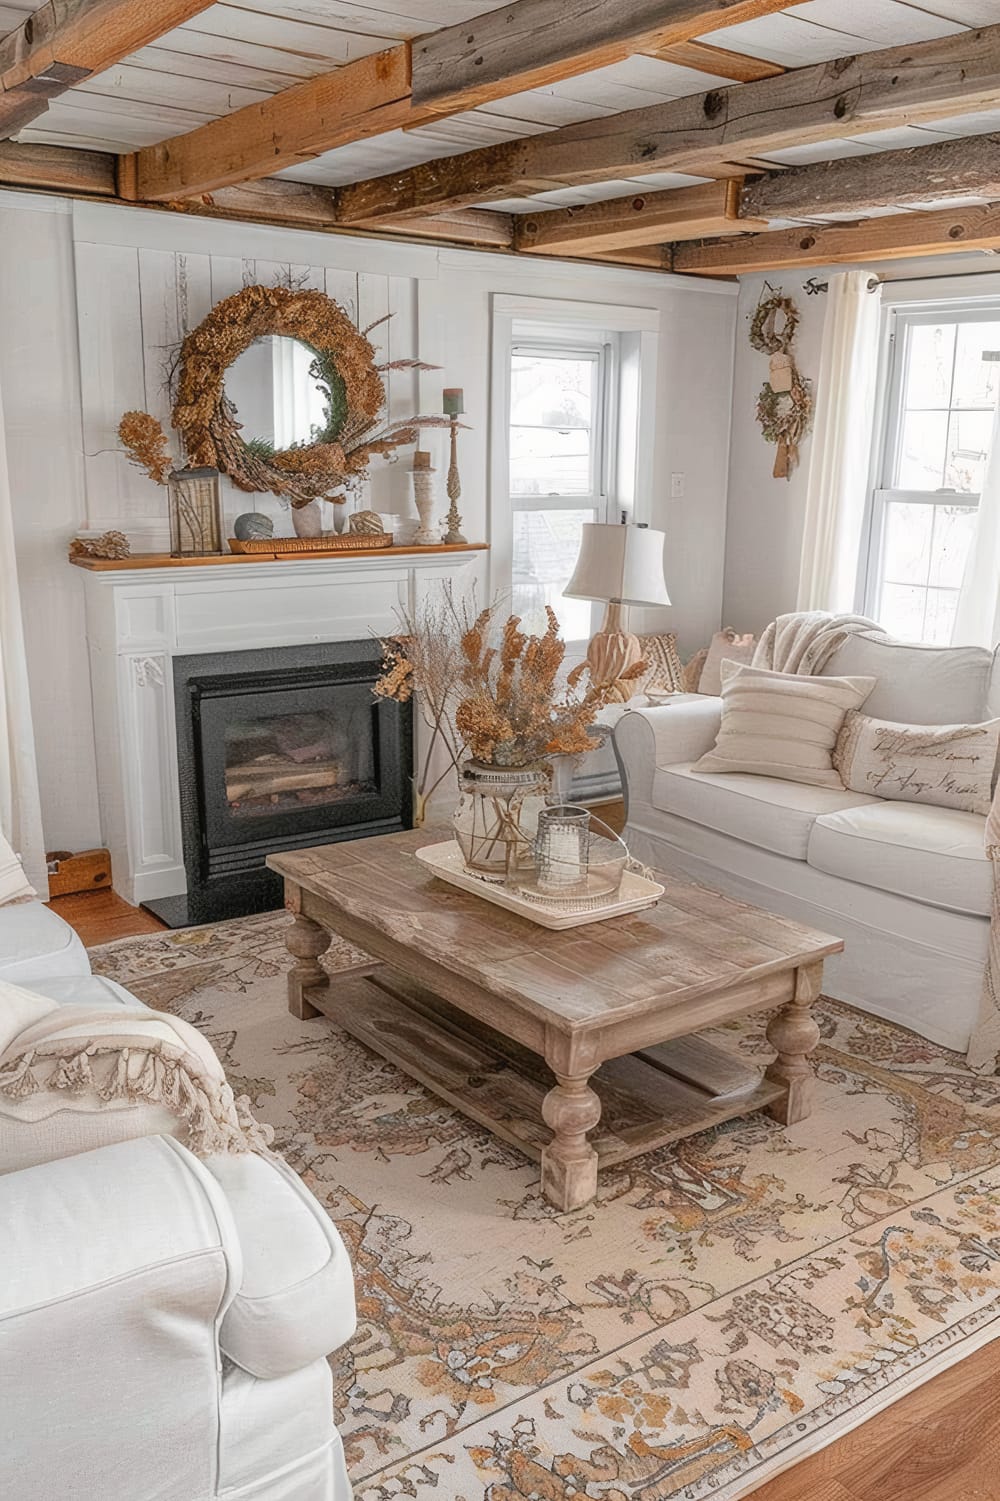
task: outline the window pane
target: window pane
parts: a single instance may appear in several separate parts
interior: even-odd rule
[[[948,412],[907,412],[903,420],[897,469],[896,484],[899,488],[915,490],[935,490],[942,487],[948,434]]]
[[[582,537],[582,525],[597,518],[594,509],[581,510],[515,511],[513,519],[512,611],[521,617],[525,629],[538,634],[545,630],[544,606],[549,605],[556,611],[564,640],[585,641],[591,636],[591,601],[563,599],[563,591],[575,567]]]
[[[993,413],[988,411],[955,411],[951,413],[944,482],[946,486],[964,493],[980,493],[982,486],[984,469],[993,427]]]
[[[510,493],[514,496],[532,496],[547,495],[582,496],[594,493],[592,474],[590,433],[583,429],[553,429],[513,426],[510,430]]]
[[[879,621],[890,634],[906,641],[920,641],[922,637],[927,590],[919,587],[886,583],[883,587],[878,617]]]
[[[932,589],[927,590],[926,612],[922,635],[923,641],[937,645],[950,645],[959,594],[957,589]]]
[[[910,332],[903,404],[907,410],[949,406],[955,343],[955,324],[944,323],[933,325],[915,325]]]
[[[983,361],[983,351],[1000,351],[1000,322],[972,322],[959,325],[957,338],[953,406],[994,408],[1000,383],[1000,363]]]
[[[975,527],[976,508],[942,505],[931,508],[934,514],[933,538],[930,553],[930,565],[928,580],[931,585],[957,589],[961,587],[966,563]]]
[[[886,507],[886,523],[883,562],[884,578],[892,583],[926,584],[929,572],[935,507],[924,503],[889,502]]]
[[[515,353],[511,359],[510,491],[514,496],[587,495],[595,494],[593,426],[597,398],[598,359],[581,356],[539,353]]]

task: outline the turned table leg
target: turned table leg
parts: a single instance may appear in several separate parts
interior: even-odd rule
[[[288,1004],[291,1014],[300,1019],[310,1019],[322,1013],[308,1001],[304,993],[306,989],[315,989],[329,984],[329,977],[318,959],[331,945],[331,934],[313,920],[299,912],[294,915],[293,924],[285,932],[285,946],[297,961],[288,975]]]
[[[601,1116],[601,1101],[589,1084],[590,1072],[576,1077],[556,1073],[558,1084],[550,1090],[542,1102],[542,1116],[554,1134],[553,1139],[543,1150],[541,1160],[541,1182],[544,1195],[558,1209],[566,1211],[581,1207],[590,1202],[596,1194],[598,1155],[587,1139],[587,1133],[596,1126]]]
[[[768,1113],[784,1124],[791,1125],[810,1116],[813,1101],[814,1075],[809,1056],[820,1041],[820,1029],[811,1012],[812,1005],[821,993],[822,962],[800,968],[796,971],[794,998],[770,1020],[767,1029],[767,1040],[776,1050],[779,1057],[765,1069],[765,1078],[786,1087],[787,1095],[768,1106]]]

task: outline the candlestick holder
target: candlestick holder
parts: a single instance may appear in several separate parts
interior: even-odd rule
[[[462,532],[462,519],[458,506],[461,495],[461,485],[457,454],[457,433],[460,425],[458,419],[464,410],[463,391],[458,388],[446,388],[444,392],[444,412],[450,419],[450,459],[446,487],[450,504],[446,519],[446,531],[443,539],[446,544],[463,544],[467,541]]]
[[[414,454],[413,467],[411,472],[415,503],[417,508],[420,520],[413,542],[417,545],[438,545],[441,539],[440,525],[434,528],[433,515],[434,510],[433,475],[434,471],[431,465],[431,454],[427,451],[417,449]]]

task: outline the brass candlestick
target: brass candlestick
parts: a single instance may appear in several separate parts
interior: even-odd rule
[[[447,544],[463,544],[467,541],[461,530],[462,518],[457,504],[461,496],[461,485],[457,459],[457,434],[459,425],[458,418],[464,412],[463,391],[459,388],[446,388],[443,394],[443,411],[450,419],[450,460],[447,478],[446,489],[450,504],[446,519],[447,529],[443,540]]]

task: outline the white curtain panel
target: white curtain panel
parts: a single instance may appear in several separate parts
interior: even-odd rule
[[[975,529],[967,561],[952,634],[952,645],[980,645],[990,649],[1000,640],[1000,404],[994,420]]]
[[[21,858],[29,881],[42,897],[48,895],[41,811],[14,546],[13,520],[2,406],[0,398],[0,828]]]
[[[868,488],[879,343],[881,288],[870,289],[871,275],[866,271],[850,271],[830,276],[819,369],[816,378],[816,405],[806,497],[802,551],[796,609],[805,610],[849,611],[854,610],[859,551]]]

